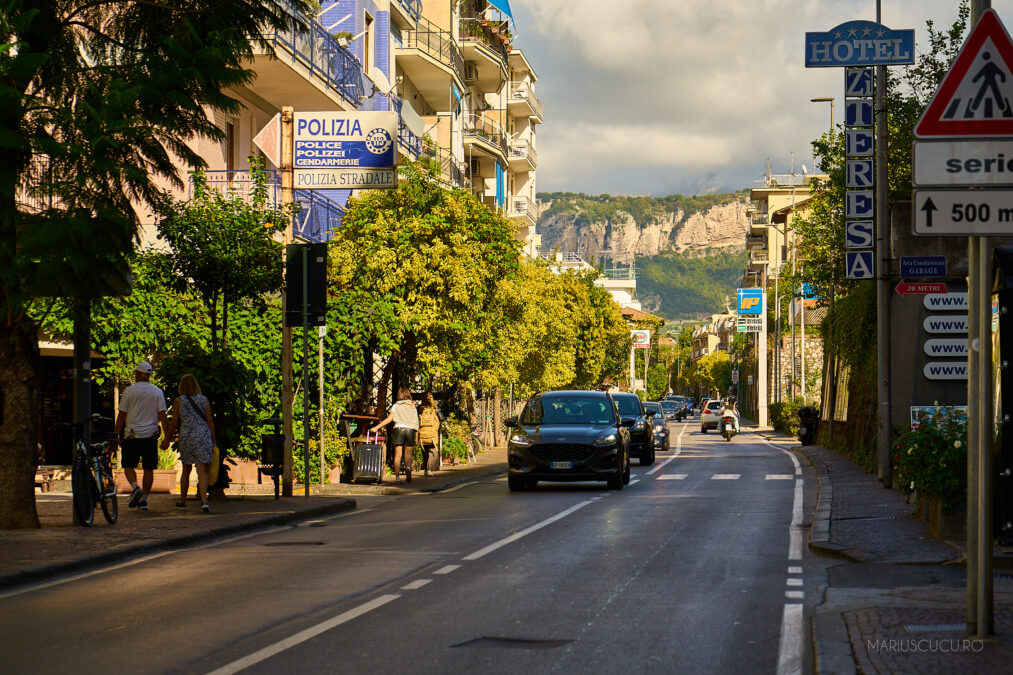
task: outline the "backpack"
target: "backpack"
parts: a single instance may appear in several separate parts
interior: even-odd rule
[[[419,442],[424,445],[434,445],[437,443],[440,423],[437,411],[432,407],[424,407],[420,414],[420,419]]]

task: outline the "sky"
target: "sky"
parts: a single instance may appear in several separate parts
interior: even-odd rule
[[[510,0],[518,35],[513,44],[523,50],[539,77],[535,90],[544,107],[544,123],[537,129],[537,190],[655,196],[735,191],[758,186],[769,158],[772,174],[806,170],[814,173],[811,142],[830,127],[830,103],[812,103],[810,98],[834,97],[835,123],[843,119],[843,68],[804,68],[804,33],[828,31],[847,20],[876,20],[875,1],[840,0]],[[948,28],[957,17],[958,0],[882,0],[882,24],[891,29],[914,29],[919,52],[927,43],[926,20],[932,20],[936,29]],[[1013,0],[997,0],[992,5],[1009,30],[1013,30]]]

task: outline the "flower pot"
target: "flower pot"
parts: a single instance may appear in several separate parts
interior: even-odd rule
[[[176,468],[165,470],[157,469],[153,471],[154,477],[151,493],[157,493],[174,494],[179,492]],[[130,494],[131,488],[122,470],[117,470],[115,473],[117,492],[123,494]],[[143,471],[139,468],[136,470],[138,483],[140,485],[143,479]]]

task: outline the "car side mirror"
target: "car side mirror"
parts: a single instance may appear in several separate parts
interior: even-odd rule
[[[633,427],[636,423],[636,418],[630,417],[623,417],[620,421],[620,426],[625,427]]]
[[[518,426],[517,423],[517,416],[506,418],[503,422],[506,427],[510,428]]]

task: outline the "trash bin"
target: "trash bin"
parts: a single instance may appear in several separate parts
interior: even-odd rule
[[[799,421],[798,438],[802,445],[811,445],[815,439],[818,425],[819,416],[819,412],[816,407],[807,405],[799,408],[797,412]]]

